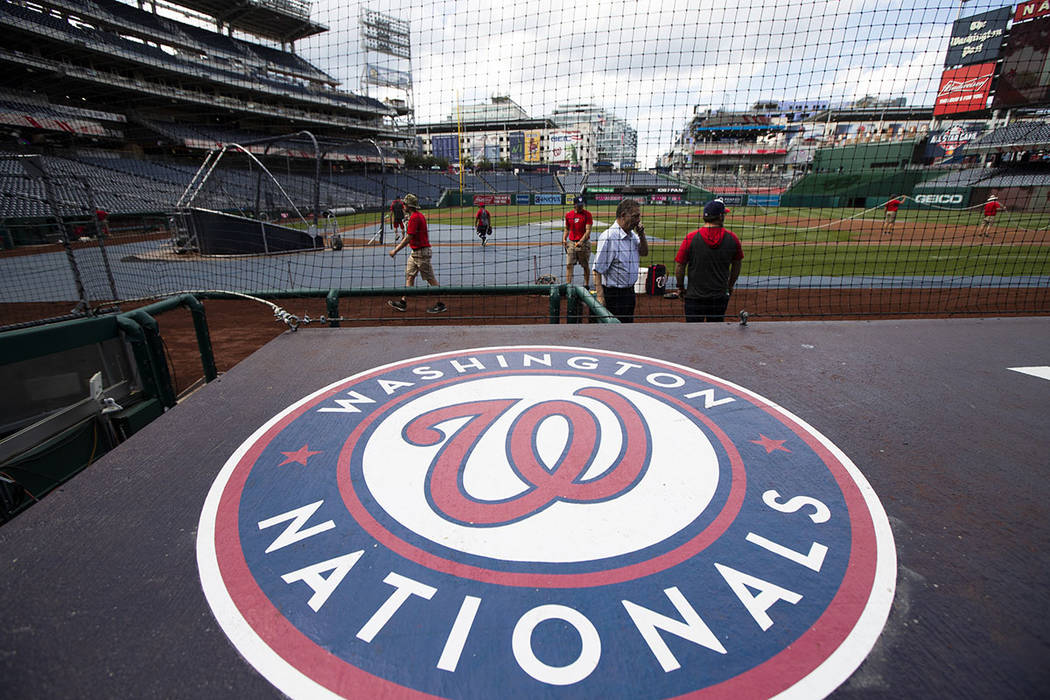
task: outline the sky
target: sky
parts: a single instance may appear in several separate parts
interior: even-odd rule
[[[743,109],[760,100],[824,100],[839,104],[870,95],[881,98],[905,97],[909,105],[931,106],[938,86],[952,23],[960,14],[959,0],[808,0],[778,3],[749,0],[650,0],[578,0],[574,3],[531,0],[512,2],[489,0],[380,0],[366,4],[335,0],[315,0],[311,18],[331,28],[327,33],[299,42],[297,52],[342,82],[345,89],[382,98],[396,94],[360,83],[366,58],[361,46],[358,24],[362,7],[410,22],[412,63],[370,53],[373,63],[412,72],[417,123],[440,121],[455,113],[456,105],[486,102],[498,95],[511,97],[532,117],[547,117],[557,105],[568,102],[593,103],[628,121],[639,133],[639,166],[650,168],[684,128],[695,109]],[[1001,7],[1003,3],[973,0],[963,4],[962,17]]]

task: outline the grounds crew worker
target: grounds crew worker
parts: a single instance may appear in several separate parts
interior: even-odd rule
[[[417,274],[422,276],[429,286],[439,287],[431,262],[431,249],[426,218],[419,210],[418,198],[413,194],[406,194],[402,200],[406,208],[410,213],[406,228],[406,234],[388,254],[393,259],[399,251],[407,245],[412,249],[405,267],[406,287],[414,287]],[[402,296],[400,300],[388,300],[388,305],[400,312],[408,310],[406,297]],[[437,301],[433,306],[427,309],[427,313],[440,313],[448,310],[444,303]]]
[[[563,247],[566,253],[566,275],[565,280],[567,284],[572,284],[574,268],[577,263],[581,266],[584,272],[584,286],[590,288],[590,236],[593,223],[592,214],[584,208],[584,198],[577,195],[574,199],[574,208],[565,215],[565,228],[563,236]]]

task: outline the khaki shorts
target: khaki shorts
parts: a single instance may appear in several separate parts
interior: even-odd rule
[[[573,241],[567,241],[566,266],[571,266],[577,262],[586,269],[588,267],[591,248],[589,241],[574,247]]]
[[[885,223],[892,223],[896,220],[897,213],[896,211],[887,211],[885,214]]]
[[[430,247],[412,250],[406,263],[405,273],[407,278],[414,279],[418,273],[429,285],[437,285],[435,274],[431,263],[432,251]]]

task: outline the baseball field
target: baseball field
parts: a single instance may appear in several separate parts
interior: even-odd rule
[[[725,225],[739,237],[746,251],[742,272],[743,277],[912,277],[920,286],[923,278],[996,275],[1005,277],[1050,276],[1050,213],[1004,212],[997,217],[987,238],[980,233],[980,210],[902,209],[891,231],[883,233],[883,212],[850,208],[791,208],[733,207]],[[492,245],[560,245],[564,207],[490,206],[496,234]],[[642,219],[651,245],[648,263],[663,263],[671,270],[676,249],[687,234],[703,225],[697,207],[645,206]],[[474,208],[454,208],[425,211],[432,228],[447,226],[472,228]],[[357,214],[339,219],[339,225],[346,233],[376,228],[376,214]],[[615,220],[615,206],[589,207],[595,220],[592,241]],[[447,241],[433,234],[430,241],[435,245],[476,245],[476,240]],[[500,236],[500,230],[513,229],[512,236]]]

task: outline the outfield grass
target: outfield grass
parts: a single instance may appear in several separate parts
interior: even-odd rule
[[[744,276],[913,276],[1050,275],[1050,246],[996,243],[944,245],[920,244],[912,240],[875,245],[866,242],[871,236],[870,224],[852,231],[850,220],[882,221],[882,210],[864,213],[863,209],[733,207],[727,225],[741,240],[745,248]],[[666,264],[671,271],[677,245],[688,233],[702,226],[699,207],[643,206],[643,221],[648,235],[669,245],[653,245],[646,262]],[[560,242],[563,228],[559,225],[570,206],[491,205],[494,228],[547,223],[551,243]],[[940,230],[979,224],[980,211],[901,210],[897,225],[920,223]],[[996,228],[1022,228],[1034,231],[1050,227],[1050,213],[1003,213],[997,217]],[[432,222],[470,227],[474,224],[475,207],[432,209],[424,212]],[[589,207],[596,221],[594,238],[615,219],[615,205]],[[339,217],[340,226],[378,226],[378,212]],[[786,245],[793,243],[809,243],[804,246]]]
[[[829,245],[793,246],[749,246],[745,245],[745,257],[742,269],[742,275],[759,276],[906,276],[912,277],[994,275],[999,276],[1050,275],[1050,248],[1043,246],[962,245],[956,246],[851,246]],[[674,248],[653,246],[647,262],[665,264],[670,272],[673,268]]]

